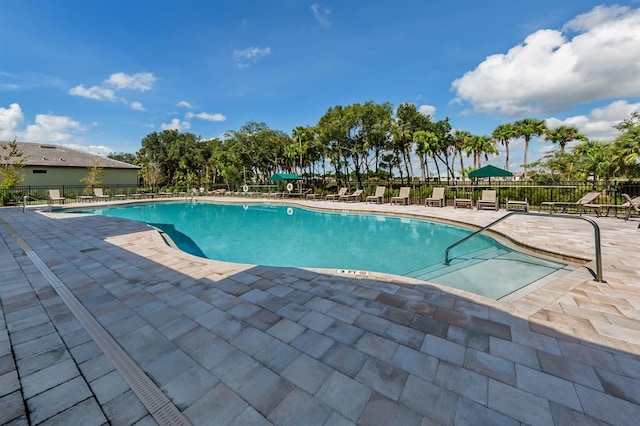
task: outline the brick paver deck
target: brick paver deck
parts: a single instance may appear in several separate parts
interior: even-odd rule
[[[0,209],[0,424],[155,424],[162,421],[145,405],[50,284],[51,277],[41,271],[17,240],[22,240],[44,264],[47,271],[61,281],[192,425],[350,425],[606,424],[635,425],[640,417],[640,260],[638,219],[595,218],[601,229],[605,284],[594,281],[586,268],[580,268],[516,300],[500,301],[433,284],[379,274],[358,278],[339,275],[333,270],[309,270],[232,264],[194,257],[167,247],[157,233],[143,224],[100,216],[52,214],[12,207]],[[593,259],[593,230],[587,222],[546,217],[518,216],[501,223],[495,229],[510,240],[577,258]],[[293,201],[317,208],[398,213],[483,226],[506,212],[378,204]],[[249,202],[237,199],[215,198],[219,202]]]

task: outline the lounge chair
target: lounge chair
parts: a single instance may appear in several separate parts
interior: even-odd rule
[[[50,189],[49,191],[48,189],[47,197],[48,205],[54,204],[57,201],[64,205],[65,201],[65,197],[60,196],[60,191],[57,189]]]
[[[621,194],[627,201],[622,204],[586,204],[582,207],[586,209],[590,208],[595,210],[598,216],[609,216],[611,210],[613,210],[616,218],[618,217],[618,212],[621,208],[625,213],[624,219],[627,221],[631,213],[634,209],[633,205],[638,206],[640,205],[640,196],[636,197],[632,199],[626,194]]]
[[[495,190],[483,190],[481,194],[481,198],[476,202],[476,206],[478,210],[487,209],[495,210],[495,211],[499,210],[499,201]]]
[[[432,196],[425,198],[425,206],[433,206],[444,207],[446,203],[445,198],[445,187],[437,187],[433,189]]]
[[[304,198],[308,195],[306,194],[310,194],[313,189],[314,188],[310,188],[300,192],[290,192],[288,193],[288,197],[297,198]]]
[[[352,201],[354,202],[359,200],[364,192],[364,191],[360,189],[356,189],[352,194],[345,194],[341,196],[340,196],[339,200],[341,201],[345,201],[349,202]]]
[[[401,187],[400,190],[399,195],[394,197],[391,197],[391,204],[398,203],[402,202],[403,205],[407,205],[410,204],[409,197],[410,199],[410,187]]]
[[[634,211],[640,213],[640,196],[638,196],[632,199],[629,195],[625,194],[621,195],[627,200],[628,206],[626,209],[625,216],[625,220],[629,219],[631,215],[631,212]],[[640,224],[639,227],[640,229]]]
[[[370,195],[366,197],[366,202],[369,203],[367,202],[383,203],[384,201],[384,196],[386,188],[385,186],[378,186],[377,185],[376,190],[374,195]]]
[[[347,187],[343,187],[335,194],[330,194],[326,195],[325,200],[329,200],[336,201],[338,200],[347,193],[348,189]]]
[[[581,214],[586,211],[584,205],[588,204],[592,204],[593,201],[601,195],[601,192],[590,192],[577,201],[575,202],[543,202],[540,204],[539,211],[542,206],[550,206],[550,214],[556,213],[556,207],[560,207],[562,213],[567,213],[570,207],[575,207],[577,212]]]
[[[306,199],[309,200],[321,200],[322,198],[322,193],[311,192],[307,194],[306,195]]]
[[[98,201],[103,200],[109,200],[110,196],[103,193],[103,189],[101,188],[94,188],[93,190],[94,194],[94,198],[98,200]]]

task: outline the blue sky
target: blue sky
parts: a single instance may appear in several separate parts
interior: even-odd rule
[[[290,133],[297,125],[315,125],[330,106],[368,102],[413,103],[437,120],[449,117],[453,128],[489,135],[497,125],[527,117],[546,119],[549,125],[572,124],[593,139],[610,140],[617,134],[612,126],[640,109],[640,0],[612,2],[584,0],[562,1],[452,0],[440,2],[415,0],[341,1],[266,0],[212,1],[134,1],[82,2],[67,0],[0,0],[0,140],[57,143],[97,153],[135,152],[146,135],[170,127],[206,138],[219,137],[227,130],[236,130],[250,120],[264,122],[271,128]],[[518,170],[522,162],[522,141],[511,143],[511,170]],[[537,159],[553,146],[536,140],[529,149],[529,160]],[[505,165],[501,147],[501,154],[489,163]]]

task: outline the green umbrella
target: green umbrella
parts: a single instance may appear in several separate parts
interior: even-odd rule
[[[299,176],[295,174],[286,174],[282,173],[280,174],[275,174],[269,178],[269,180],[274,181],[297,180],[299,180],[303,179]]]
[[[481,168],[473,171],[468,174],[468,177],[473,178],[482,178],[487,177],[489,178],[494,177],[509,177],[514,175],[510,172],[492,165],[488,165]]]

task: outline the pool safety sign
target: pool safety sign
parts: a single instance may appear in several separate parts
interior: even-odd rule
[[[342,275],[357,276],[362,277],[367,276],[369,275],[368,271],[355,270],[339,269],[338,268],[337,273]]]

